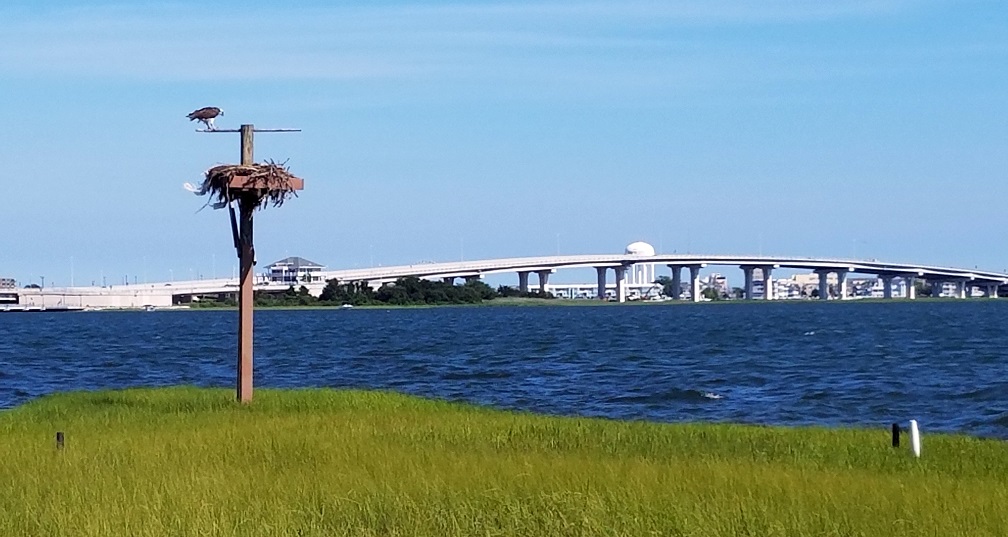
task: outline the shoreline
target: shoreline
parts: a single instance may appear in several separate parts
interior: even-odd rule
[[[702,305],[727,305],[808,304],[812,303],[843,304],[864,303],[868,304],[955,303],[972,304],[978,300],[960,300],[949,298],[920,297],[915,299],[899,298],[886,299],[870,297],[844,300],[794,299],[769,301],[758,299],[751,300],[739,299],[694,301],[688,300],[647,300],[623,302],[557,298],[552,299],[504,297],[477,303],[412,304],[390,304],[340,305],[256,305],[255,310],[335,310],[366,309],[416,309],[474,307],[678,307],[688,307]],[[201,305],[197,303],[158,307],[116,308],[111,307],[63,308],[18,307],[0,308],[0,313],[80,313],[103,312],[141,312],[238,310],[237,305]],[[995,298],[982,302],[998,302]]]

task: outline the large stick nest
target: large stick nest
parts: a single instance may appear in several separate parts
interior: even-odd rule
[[[297,197],[297,193],[291,186],[291,179],[297,179],[283,163],[277,163],[270,161],[262,164],[242,165],[219,165],[209,169],[205,173],[205,179],[198,193],[203,194],[209,194],[218,201],[214,206],[223,206],[237,198],[238,193],[229,188],[232,179],[238,176],[247,177],[266,187],[253,190],[242,189],[243,199],[248,195],[254,196],[254,207],[260,208],[270,204],[275,207],[281,206],[283,202],[291,197]]]

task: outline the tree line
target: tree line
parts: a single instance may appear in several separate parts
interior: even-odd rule
[[[292,285],[282,294],[255,291],[255,306],[275,306],[285,307],[307,306],[341,306],[345,304],[356,306],[379,305],[394,305],[399,306],[426,305],[476,304],[502,297],[554,298],[552,294],[537,291],[526,292],[507,286],[499,286],[496,290],[481,281],[475,280],[459,285],[442,281],[433,281],[410,276],[398,279],[394,282],[374,289],[365,282],[350,282],[342,283],[336,280],[330,280],[318,298],[311,295],[305,285],[297,289]],[[208,307],[237,305],[233,299],[215,301],[204,298],[198,305]]]

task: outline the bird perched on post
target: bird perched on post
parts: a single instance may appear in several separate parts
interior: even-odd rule
[[[209,130],[216,130],[214,123],[215,118],[224,114],[222,109],[215,107],[204,107],[190,113],[187,116],[190,121],[197,120],[205,124]]]

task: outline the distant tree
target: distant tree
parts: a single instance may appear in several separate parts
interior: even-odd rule
[[[501,285],[496,291],[496,296],[503,297],[534,298],[552,299],[557,298],[551,293],[541,291],[537,289],[532,291],[528,291],[524,292],[511,286]]]
[[[366,282],[356,282],[340,283],[338,280],[334,279],[328,281],[319,298],[319,301],[326,304],[335,305],[349,304],[352,305],[363,305],[374,303],[374,292]]]
[[[441,281],[432,281],[411,276],[398,279],[393,283],[384,285],[374,293],[374,300],[380,303],[400,305],[443,304],[456,304],[477,303],[494,298],[497,294],[492,288],[480,281],[474,280],[459,286]]]
[[[342,283],[334,279],[327,282],[317,302],[326,305],[338,306],[343,304],[358,305],[379,304],[408,305],[468,304],[491,300],[498,296],[497,292],[482,281],[473,280],[458,286],[441,281],[433,281],[410,276],[383,285],[375,291],[365,282],[350,282]],[[283,297],[306,303],[315,303],[314,298],[309,295],[307,287],[301,286],[300,291],[287,290]]]
[[[914,284],[916,296],[921,297],[932,297],[932,289],[930,285],[928,285],[926,281],[917,279]]]
[[[336,279],[327,280],[326,286],[324,287],[319,299],[324,302],[334,302],[337,294],[339,294],[340,282]]]
[[[662,292],[666,297],[673,298],[678,298],[681,292],[681,289],[676,289],[671,277],[662,275],[658,277],[653,283],[662,286]]]
[[[708,287],[701,292],[701,297],[710,300],[720,300],[721,296],[718,290],[712,287]]]
[[[523,293],[519,289],[509,286],[503,285],[499,285],[497,291],[498,296],[503,297],[516,297],[521,295]]]
[[[732,290],[731,296],[736,299],[741,299],[745,298],[745,292],[743,288],[737,287],[733,287]]]
[[[474,280],[465,283],[462,287],[478,299],[477,301],[491,300],[497,296],[497,293],[487,284],[479,280]]]
[[[191,307],[200,308],[212,308],[231,307],[235,307],[238,305],[237,300],[227,297],[223,298],[219,297],[201,297],[200,300],[191,302]]]

